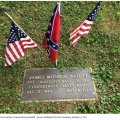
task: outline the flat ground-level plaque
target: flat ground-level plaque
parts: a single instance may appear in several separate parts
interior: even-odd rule
[[[29,69],[25,71],[23,86],[23,101],[41,100],[50,101],[65,101],[84,100],[95,100],[96,98],[96,91],[95,86],[90,73],[91,73],[90,69],[86,68],[78,69],[66,70],[62,72],[60,70],[56,69]]]

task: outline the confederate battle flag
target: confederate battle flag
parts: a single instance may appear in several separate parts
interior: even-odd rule
[[[42,44],[42,45],[47,52],[50,60],[53,62],[55,62],[58,58],[58,43],[60,36],[60,3],[57,3],[56,7],[54,9],[49,23],[48,28],[43,41]]]

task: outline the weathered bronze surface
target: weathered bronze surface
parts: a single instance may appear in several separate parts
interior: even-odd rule
[[[29,69],[25,71],[23,87],[23,101],[41,100],[46,101],[65,101],[84,100],[95,100],[96,98],[96,91],[94,83],[92,80],[91,73],[90,69],[86,68],[78,69],[66,70],[62,72],[60,70],[56,69],[52,68],[54,69]]]

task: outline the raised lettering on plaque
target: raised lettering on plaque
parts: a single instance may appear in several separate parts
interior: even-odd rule
[[[90,69],[86,68],[84,69],[78,69],[66,70],[62,72],[60,70],[56,69],[29,69],[25,71],[23,87],[23,101],[41,100],[50,101],[64,101],[83,100],[95,100],[96,98],[96,91],[94,83],[92,80],[91,73]]]

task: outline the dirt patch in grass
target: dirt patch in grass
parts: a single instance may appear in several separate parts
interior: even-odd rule
[[[120,34],[120,30],[118,26],[120,26],[120,22],[118,21],[113,20],[112,18],[107,17],[102,21],[104,22],[101,22],[103,27],[104,27],[105,30],[108,35],[116,34]]]
[[[117,73],[116,71],[116,75],[119,79],[120,77],[120,71],[118,71]]]

